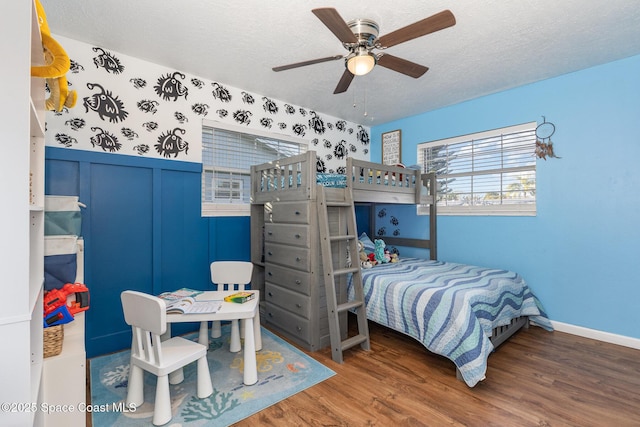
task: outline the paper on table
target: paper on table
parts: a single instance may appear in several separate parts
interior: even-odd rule
[[[169,301],[173,301],[182,299],[186,297],[195,297],[204,291],[195,290],[187,288],[182,288],[175,291],[169,292],[165,292],[157,296],[165,300],[169,303]]]
[[[209,313],[214,313],[218,311],[222,305],[222,301],[216,300],[209,300],[197,301],[189,296],[180,300],[171,303],[167,305],[167,314],[186,314]]]

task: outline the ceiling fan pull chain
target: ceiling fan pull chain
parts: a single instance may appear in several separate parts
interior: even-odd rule
[[[357,108],[356,93],[356,91],[353,91],[353,107],[354,109]]]
[[[364,87],[364,117],[366,117],[368,116],[367,107],[367,87],[365,82]]]

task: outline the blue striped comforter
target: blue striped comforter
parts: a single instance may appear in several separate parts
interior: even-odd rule
[[[548,330],[553,329],[541,305],[520,275],[513,272],[445,262],[420,259],[404,258],[399,263],[385,264],[362,270],[367,315],[368,319],[408,335],[418,340],[429,350],[452,360],[458,368],[466,384],[472,387],[485,378],[488,357],[494,347],[489,339],[493,328],[508,324],[512,318],[529,315],[532,322]],[[350,286],[350,299],[354,297]]]

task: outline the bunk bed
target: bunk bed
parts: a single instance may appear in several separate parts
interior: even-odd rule
[[[449,358],[455,363],[458,377],[471,387],[484,378],[489,353],[520,328],[528,326],[529,315],[537,325],[550,329],[550,325],[538,302],[520,276],[514,273],[446,263],[437,260],[437,183],[434,174],[423,174],[418,170],[374,163],[348,158],[344,175],[316,173],[316,152],[310,151],[304,154],[251,167],[251,211],[252,259],[258,273],[253,283],[262,288],[261,318],[264,323],[310,351],[315,351],[330,345],[318,231],[318,218],[315,207],[319,192],[323,192],[323,199],[339,202],[352,199],[354,203],[415,204],[428,204],[430,208],[429,222],[430,234],[426,240],[385,237],[386,245],[413,246],[429,249],[430,260],[403,259],[398,263],[381,265],[362,271],[368,319],[418,339],[429,350]],[[350,300],[351,286],[346,278],[338,287],[340,301]],[[345,218],[329,216],[329,227],[335,230],[344,227]],[[352,263],[345,245],[341,246],[337,259],[346,264]],[[466,278],[475,276],[485,278],[471,287]],[[450,283],[462,281],[462,288],[448,288]],[[497,304],[502,308],[486,310],[490,304]],[[346,334],[346,322],[341,322],[342,333]],[[419,282],[431,283],[426,291]],[[439,315],[425,314],[425,309],[434,311]]]

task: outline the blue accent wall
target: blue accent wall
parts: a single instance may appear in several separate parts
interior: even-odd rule
[[[201,218],[200,211],[201,164],[46,147],[45,194],[66,195],[77,195],[87,207],[82,210],[82,235],[85,240],[85,282],[90,289],[91,307],[86,314],[86,355],[90,357],[130,347],[130,328],[124,323],[119,294],[127,288],[155,294],[183,287],[206,289],[212,287],[209,276],[209,263],[215,260],[237,259],[250,260],[250,240],[249,217]],[[179,333],[194,329],[197,325],[174,325],[174,330]]]
[[[552,140],[559,159],[537,160],[537,217],[440,216],[438,221],[439,259],[514,270],[522,274],[542,302],[552,320],[629,337],[640,338],[640,289],[637,270],[640,259],[640,115],[640,55],[614,62],[377,126],[372,129],[371,159],[380,158],[381,133],[397,129],[402,129],[402,162],[407,165],[416,164],[416,148],[418,143],[532,121],[543,122],[542,115],[557,128]],[[418,227],[428,227],[427,217],[418,217]]]

